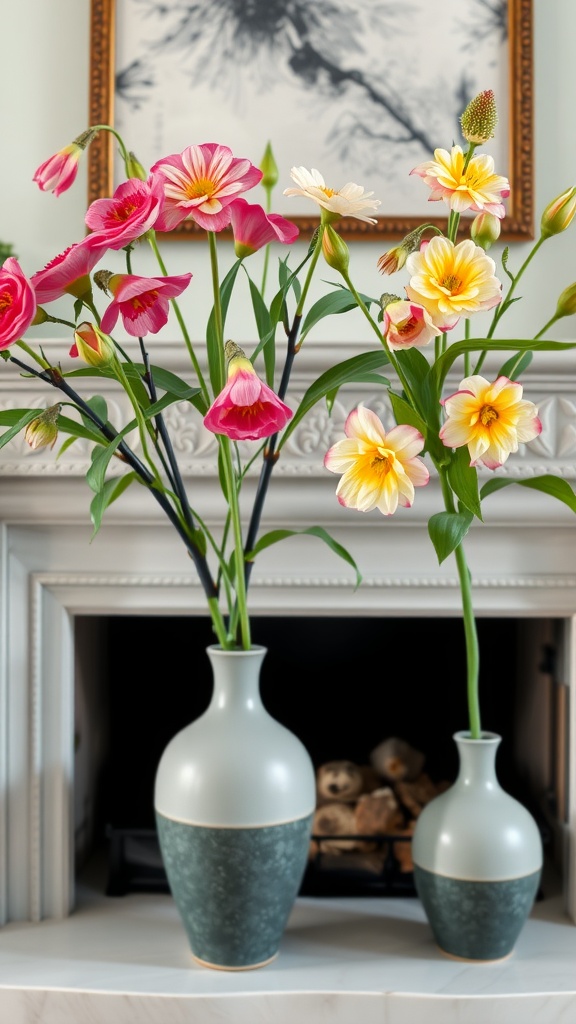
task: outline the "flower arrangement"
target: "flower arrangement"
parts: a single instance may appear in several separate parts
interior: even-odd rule
[[[294,166],[285,195],[306,197],[320,209],[319,225],[299,266],[288,263],[299,230],[290,220],[269,211],[279,176],[270,145],[258,166],[216,143],[196,144],[160,159],[146,172],[111,125],[94,125],[37,169],[33,181],[57,196],[73,185],[81,156],[100,131],[113,132],[127,176],[110,197],[92,202],[85,216],[88,233],[28,278],[15,257],[7,256],[0,270],[0,355],[27,375],[61,392],[51,407],[0,412],[0,448],[22,431],[30,447],[53,446],[63,433],[63,450],[81,437],[93,447],[87,482],[94,493],[90,516],[96,533],[107,509],[133,483],[145,486],[178,533],[201,581],[217,642],[225,649],[250,649],[252,643],[248,596],[252,564],[263,549],[298,532],[288,528],[261,533],[262,512],[275,466],[289,436],[317,401],[331,402],[344,384],[366,382],[387,388],[395,424],[389,429],[362,403],[348,415],[344,437],[325,454],[325,469],[340,475],[336,496],[343,506],[390,515],[413,502],[416,490],[437,474],[445,507],[429,520],[429,534],[440,563],[453,553],[458,568],[466,643],[469,726],[473,739],[481,735],[478,689],[479,658],[470,576],[462,543],[474,519],[482,520],[482,502],[493,492],[513,482],[548,493],[576,511],[576,497],[566,481],[552,475],[514,481],[496,476],[480,486],[479,465],[495,470],[542,429],[536,406],[524,397],[519,378],[536,350],[575,347],[543,338],[558,318],[576,313],[576,283],[560,295],[554,315],[532,339],[503,339],[498,331],[524,271],[545,241],[568,227],[576,211],[576,187],[569,188],[543,210],[539,237],[517,273],[510,271],[508,249],[502,255],[505,292],[488,251],[499,235],[510,183],[495,171],[492,157],[475,151],[493,136],[498,117],[492,91],[482,92],[469,103],[460,120],[465,145],[440,150],[412,171],[430,190],[430,201],[447,203],[446,231],[425,222],[379,259],[375,274],[407,273],[403,296],[388,293],[372,298],[358,291],[350,275],[350,251],[336,228],[341,218],[352,217],[372,223],[380,202],[356,183],[332,190],[318,171]],[[183,481],[164,413],[173,403],[192,403],[218,442],[218,470],[226,516],[221,538],[212,533]],[[328,369],[308,389],[294,410],[286,401],[291,372],[304,338],[321,318],[360,308],[376,341],[371,349]],[[208,252],[214,300],[199,353],[177,300],[193,284],[192,273],[169,276],[161,251],[162,237],[189,217],[205,234],[207,248],[193,242],[194,259]],[[241,278],[247,279],[258,340],[250,354],[226,337],[226,319]],[[159,366],[154,338],[171,316],[176,320],[190,363],[190,380]],[[113,379],[130,401],[130,420],[114,425],[101,395],[85,399],[75,390],[76,378]],[[48,321],[64,324],[71,333],[70,365],[52,366],[33,339],[33,327]],[[311,281],[321,259],[342,277],[308,308]],[[260,464],[254,502],[244,523],[239,497],[247,472]],[[222,279],[218,267],[219,234],[232,233],[236,260]],[[150,246],[158,262],[158,276],[138,276],[134,268],[141,246]],[[319,525],[303,531],[325,542],[361,576],[352,556]],[[511,352],[493,381],[479,373],[489,352]],[[265,296],[270,256],[280,246],[289,250],[278,259],[278,277],[271,300]],[[262,283],[257,286],[245,266],[251,254],[265,250]],[[120,320],[140,354],[134,360],[112,335]],[[484,337],[474,337],[470,325],[476,313],[491,311],[491,323]],[[126,273],[113,273],[104,266],[107,252],[125,252]],[[462,365],[462,381],[455,393],[446,395],[446,377],[458,360]],[[46,307],[67,298],[74,309],[69,319],[49,313]],[[265,190],[265,206],[243,197],[258,185]],[[466,337],[449,344],[450,331],[463,320]],[[93,285],[108,299],[100,313]],[[255,442],[244,460],[237,444]],[[113,459],[123,472],[109,473]],[[459,240],[466,223],[470,236]]]

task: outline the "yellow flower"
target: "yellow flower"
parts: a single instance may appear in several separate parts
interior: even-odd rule
[[[395,426],[387,433],[377,415],[360,404],[347,418],[345,426],[346,439],[336,442],[326,454],[323,465],[332,472],[343,474],[337,488],[336,494],[341,505],[366,512],[376,508],[385,515],[392,515],[399,505],[409,508],[414,500],[414,488],[429,483],[429,473],[423,461],[415,456],[424,448],[424,438],[414,427],[406,425]]]
[[[434,151],[434,160],[425,162],[412,170],[411,174],[418,174],[431,189],[429,200],[434,201],[445,199],[452,210],[461,213],[469,209],[475,212],[489,212],[500,218],[505,217],[505,209],[502,200],[510,195],[510,186],[507,178],[494,173],[494,159],[486,154],[475,155],[470,160],[468,166],[464,170],[465,156],[461,147],[456,145],[449,151],[439,148]]]
[[[363,187],[351,182],[346,183],[341,189],[335,190],[327,186],[321,174],[314,168],[310,171],[303,167],[292,167],[291,176],[298,187],[285,189],[283,194],[287,196],[303,196],[311,199],[318,204],[327,215],[324,219],[328,222],[337,220],[344,216],[351,216],[361,221],[372,224],[377,224],[376,220],[365,215],[365,210],[374,211],[381,205],[379,200],[370,199],[374,192],[366,192]]]
[[[455,326],[461,316],[468,316],[479,311],[488,310],[501,301],[501,284],[495,275],[495,263],[481,248],[468,239],[464,240],[456,245],[442,236],[434,236],[420,251],[409,256],[406,265],[411,278],[406,290],[408,298],[424,306],[429,313],[434,324],[444,330],[448,330]]]
[[[496,469],[506,461],[510,453],[518,450],[519,443],[527,443],[540,434],[542,427],[537,408],[533,403],[522,399],[523,389],[520,384],[502,376],[492,383],[479,375],[473,375],[462,380],[458,391],[443,401],[447,418],[440,432],[440,438],[447,447],[457,448],[467,445],[470,453],[472,467],[482,463],[490,469]]]

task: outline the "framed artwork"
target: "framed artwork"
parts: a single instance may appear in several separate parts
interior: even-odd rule
[[[306,0],[91,0],[90,124],[113,124],[144,167],[193,143],[220,142],[258,166],[269,142],[280,172],[273,210],[298,223],[303,237],[310,237],[319,221],[309,201],[284,197],[292,166],[317,167],[329,187],[339,189],[349,180],[360,184],[381,200],[376,226],[348,218],[338,226],[344,238],[361,240],[398,239],[424,221],[445,225],[444,204],[428,202],[429,190],[410,170],[433,156],[434,149],[461,143],[459,117],[469,100],[484,89],[493,89],[500,118],[494,138],[481,149],[494,157],[496,172],[508,176],[512,188],[500,238],[521,241],[533,239],[533,107],[532,0],[442,0],[441,13],[426,0],[325,0],[321,3]],[[101,132],[89,150],[89,201],[111,194],[120,177],[115,141],[110,132]],[[199,237],[197,226],[188,220],[172,236]]]

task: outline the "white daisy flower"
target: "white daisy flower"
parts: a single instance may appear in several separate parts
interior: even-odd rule
[[[376,219],[365,215],[365,211],[375,211],[381,204],[380,200],[370,199],[374,192],[366,192],[363,187],[352,182],[346,183],[339,191],[328,187],[319,171],[314,168],[310,171],[303,167],[292,167],[291,176],[298,187],[285,189],[283,194],[287,196],[304,196],[311,199],[324,209],[334,215],[334,219],[345,216],[350,216],[370,224],[377,224]]]

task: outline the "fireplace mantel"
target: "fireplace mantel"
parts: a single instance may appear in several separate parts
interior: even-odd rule
[[[88,509],[91,496],[84,479],[89,452],[78,442],[57,459],[50,450],[31,451],[18,439],[0,451],[0,923],[9,922],[0,933],[0,1007],[19,1019],[18,978],[26,978],[24,967],[13,975],[12,942],[40,981],[22,981],[22,989],[37,989],[58,1014],[60,996],[41,980],[43,936],[60,935],[73,946],[83,927],[76,901],[73,855],[73,698],[77,656],[74,646],[74,623],[79,615],[204,615],[204,597],[179,541],[146,490],[133,486],[107,511],[102,528],[92,540]],[[382,391],[364,386],[339,393],[331,417],[323,404],[315,408],[292,439],[276,468],[265,516],[266,528],[323,525],[354,555],[364,579],[356,589],[353,570],[313,537],[294,537],[263,552],[251,578],[251,611],[268,615],[452,616],[460,613],[460,592],[451,559],[439,567],[426,531],[427,518],[441,507],[436,481],[417,492],[414,507],[389,518],[342,509],[335,499],[336,478],[322,467],[323,452],[341,435],[346,414],[361,399],[386,419],[391,416]],[[484,524],[473,524],[466,541],[477,615],[562,618],[567,623],[564,683],[574,686],[573,637],[576,618],[576,517],[561,503],[521,486],[503,488],[486,503]],[[337,928],[333,946],[325,931],[325,914],[344,920],[353,905],[347,901],[332,909],[324,902],[317,922],[306,902],[298,906],[286,953],[279,959],[265,1004],[280,1023],[297,1013],[303,1021],[321,1019],[320,1003],[326,999],[326,1021],[346,1021],[361,989],[363,1020],[413,1024],[421,990],[401,991],[381,963],[381,947],[362,940],[362,921],[372,934],[375,918],[383,914],[393,948],[398,930],[409,937],[398,956],[403,970],[417,958],[408,934],[418,919],[417,903],[361,903],[356,911],[351,948]],[[525,377],[525,395],[539,404],[545,432],[498,471],[515,481],[546,472],[576,480],[576,361],[570,354],[551,361],[543,354]],[[187,483],[194,487],[194,501],[216,531],[223,523],[215,471],[214,444],[188,406],[170,410],[171,425]],[[564,891],[551,910],[538,910],[525,939],[553,946],[557,936],[568,959],[576,952],[576,901],[573,881],[575,800],[569,789],[567,819],[561,826],[567,849]],[[529,1001],[534,1020],[545,993],[559,1014],[576,998],[576,982],[568,971],[555,989],[524,990],[510,982],[510,1016],[498,1017],[494,1001],[486,1011],[496,1023],[516,1024]],[[256,971],[254,982],[213,979],[199,981],[198,992],[234,992],[230,1020],[241,1021],[241,1005],[251,1020],[261,1011],[248,993],[266,994],[268,973]],[[0,408],[52,405],[57,399],[4,367],[0,380]],[[424,979],[441,975],[431,946],[419,967],[429,998],[426,1020],[456,1021],[460,997],[449,1007],[440,988]],[[300,960],[312,951],[326,964],[356,963],[359,969],[349,995],[342,980],[320,971],[302,993]],[[297,398],[324,367],[326,346],[305,346],[292,393]],[[576,772],[574,699],[567,725],[568,779]],[[56,957],[63,989],[74,989],[72,961]],[[163,342],[163,363],[178,372],[178,347]],[[333,346],[329,361],[355,354],[355,344]],[[93,985],[99,964],[87,954],[85,988]],[[65,361],[67,347],[47,341],[50,359]],[[489,970],[481,966],[461,996],[480,990],[476,979]],[[113,422],[119,398],[112,390],[105,391]],[[446,990],[455,993],[466,972],[460,967]],[[130,991],[130,970],[123,985],[114,966],[118,992]],[[280,1011],[279,990],[293,992]],[[467,1021],[484,1020],[467,1004]],[[179,1021],[186,1012],[180,1005],[169,1020]],[[176,929],[168,902],[161,911]],[[36,995],[28,991],[24,1001],[34,1008]],[[538,1020],[555,1022],[552,1012]]]

